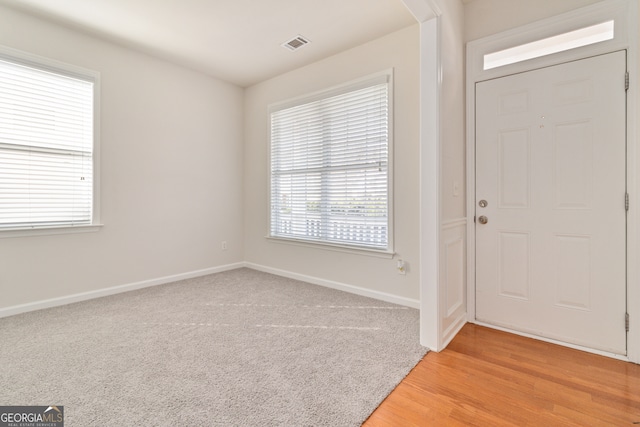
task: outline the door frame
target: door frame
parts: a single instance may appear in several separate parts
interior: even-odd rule
[[[633,362],[640,363],[640,270],[637,266],[640,260],[640,145],[638,138],[638,82],[633,81],[638,77],[638,0],[611,0],[602,2],[518,28],[467,43],[466,101],[467,167],[467,312],[468,322],[477,323],[475,305],[476,278],[475,259],[476,249],[474,216],[475,212],[475,86],[478,82],[589,57],[621,50],[627,50],[627,68],[631,78],[631,84],[627,93],[627,191],[630,195],[630,208],[627,215],[627,312],[630,317],[630,327],[627,336],[627,358],[616,355],[562,343],[567,346]],[[483,59],[486,54],[587,26],[597,24],[609,20],[615,20],[615,35],[613,39],[592,45],[488,70],[483,70]],[[620,327],[624,327],[623,318]]]

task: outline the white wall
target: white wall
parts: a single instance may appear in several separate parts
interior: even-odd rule
[[[419,297],[418,269],[419,251],[419,176],[419,27],[415,25],[326,59],[248,88],[245,95],[245,258],[249,263],[298,274],[363,288],[417,301]],[[338,85],[389,68],[394,68],[394,161],[395,247],[397,254],[410,265],[406,276],[397,275],[395,260],[332,251],[327,249],[296,246],[270,241],[265,238],[268,231],[268,105]]]
[[[464,9],[461,0],[445,0],[440,2],[442,4],[441,31],[442,98],[440,107],[441,123],[441,208],[440,215],[443,222],[460,219],[466,217],[465,204],[465,91]],[[454,185],[458,188],[457,195],[454,195]]]
[[[441,51],[440,56],[442,72],[440,111],[440,199],[439,264],[438,271],[439,293],[438,350],[444,348],[466,321],[466,201],[465,104],[465,89],[464,80],[465,70],[464,47],[464,9],[461,0],[445,0],[439,2],[442,14],[440,20]]]
[[[243,92],[240,88],[159,60],[5,8],[0,8],[0,44],[101,72],[101,198],[103,230],[94,233],[0,239],[0,309],[23,304],[235,263],[242,261],[242,185],[243,179],[242,136]],[[221,240],[228,241],[228,251],[220,251]]]

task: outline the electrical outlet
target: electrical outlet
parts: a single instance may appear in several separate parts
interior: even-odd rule
[[[226,241],[222,241],[221,244],[221,249],[224,251],[226,251],[228,247],[227,248],[227,243]]]
[[[407,264],[403,260],[399,259],[398,261],[397,259],[397,268],[398,274],[402,275],[406,275],[407,268]]]

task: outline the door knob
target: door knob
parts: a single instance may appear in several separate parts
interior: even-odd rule
[[[480,216],[478,219],[479,223],[482,224],[487,224],[488,220],[489,219],[485,216]]]

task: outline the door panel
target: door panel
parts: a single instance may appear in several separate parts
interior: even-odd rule
[[[498,264],[500,268],[498,280],[499,288],[499,296],[514,298],[522,300],[528,300],[530,293],[530,234],[519,232],[498,232],[499,239],[498,250]]]
[[[476,318],[483,322],[618,354],[626,354],[626,333],[624,327],[626,304],[626,212],[624,207],[626,150],[626,96],[624,88],[625,51],[595,57],[479,83],[476,88],[476,217],[486,216],[486,224],[476,223]],[[479,205],[481,200],[487,201],[486,208]]]
[[[502,208],[528,208],[530,200],[530,136],[529,129],[519,129],[500,132],[498,142],[499,157],[498,162],[499,171],[498,180],[498,186],[499,206]]]

